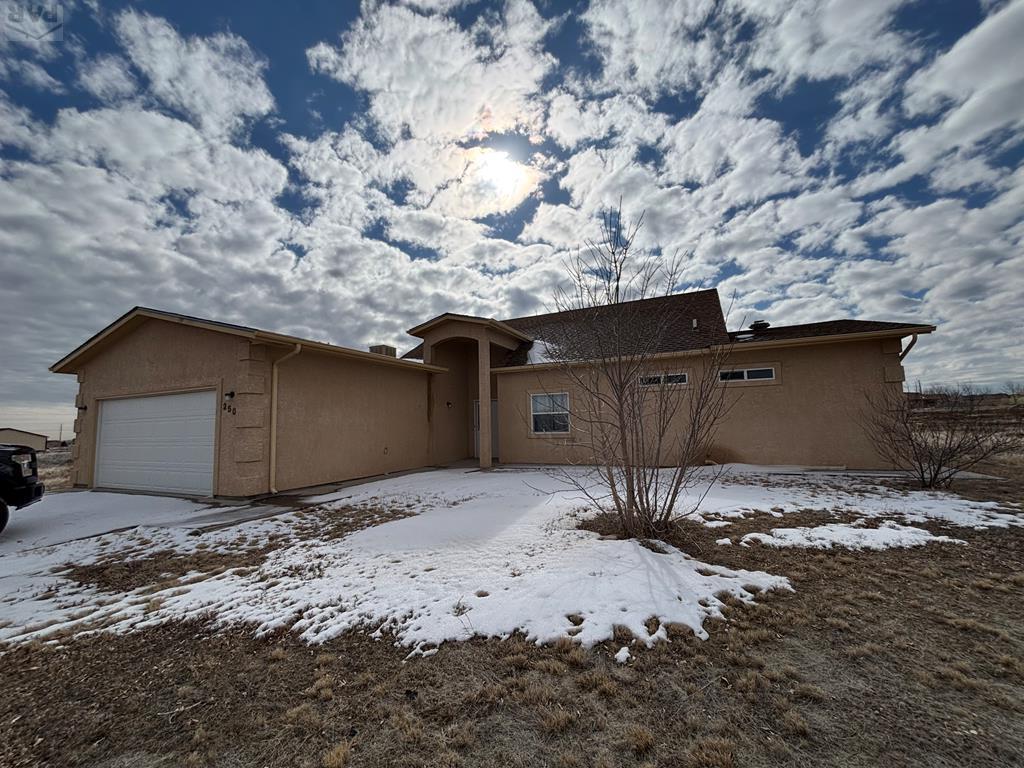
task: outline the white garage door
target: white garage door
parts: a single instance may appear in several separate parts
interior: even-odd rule
[[[211,495],[213,490],[214,440],[216,417],[216,394],[213,390],[179,394],[107,400],[101,402],[95,485],[99,487],[143,490],[194,495]]]

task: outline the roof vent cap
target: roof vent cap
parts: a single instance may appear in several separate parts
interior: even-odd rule
[[[749,327],[750,329],[756,332],[767,330],[770,326],[770,322],[763,320],[759,320],[752,323]]]

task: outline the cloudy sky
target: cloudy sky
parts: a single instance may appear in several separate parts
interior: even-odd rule
[[[735,299],[731,324],[760,317],[781,325],[845,317],[933,322],[939,329],[910,356],[909,377],[928,383],[964,380],[993,385],[1024,376],[1021,336],[1024,316],[1024,2],[747,0],[594,0],[590,2],[413,0],[403,3],[274,3],[63,3],[63,39],[26,44],[10,27],[10,3],[0,9],[0,421],[52,433],[73,419],[74,380],[47,373],[47,366],[135,304],[146,305],[360,347],[379,341],[410,347],[404,329],[445,310],[501,317],[544,310],[566,253],[594,232],[596,214],[621,198],[628,217],[647,212],[640,244],[656,253],[690,253],[683,289],[715,286]]]

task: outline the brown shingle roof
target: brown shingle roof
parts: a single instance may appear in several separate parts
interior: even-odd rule
[[[617,312],[629,311],[642,327],[646,319],[659,317],[665,312],[669,312],[666,326],[660,331],[654,353],[683,351],[702,348],[715,344],[728,343],[729,338],[716,289],[704,290],[599,307],[506,319],[501,322],[535,339],[557,339],[565,333],[566,326],[585,323],[598,326]],[[530,343],[525,343],[510,353],[505,360],[495,361],[495,367],[526,364]],[[420,359],[422,355],[422,343],[405,354],[405,358]]]
[[[683,352],[719,344],[794,340],[808,338],[887,331],[906,331],[901,335],[934,330],[931,326],[919,323],[842,319],[795,325],[771,327],[756,331],[746,330],[730,332],[726,329],[717,289],[704,290],[608,306],[507,319],[501,322],[535,339],[558,339],[564,335],[566,324],[586,322],[589,327],[600,327],[602,316],[624,310],[633,312],[639,326],[643,328],[645,317],[657,317],[667,309],[670,313],[670,318],[651,353]],[[506,367],[527,364],[530,343],[524,343],[501,360],[494,360],[494,367]],[[405,354],[403,358],[422,359],[421,344]],[[694,318],[698,326],[693,327]]]
[[[770,327],[758,331],[746,330],[730,332],[732,339],[738,342],[747,341],[765,341],[788,340],[826,336],[885,331],[920,329],[927,327],[926,324],[845,319],[785,326]]]

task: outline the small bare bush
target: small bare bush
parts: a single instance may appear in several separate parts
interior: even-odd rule
[[[866,433],[882,456],[896,467],[910,471],[923,488],[948,487],[956,476],[991,458],[1024,451],[1024,409],[1017,407],[1006,409],[996,418],[985,408],[983,394],[972,386],[937,387],[927,392],[905,393],[897,388],[886,388],[880,392],[867,394],[861,421]]]

